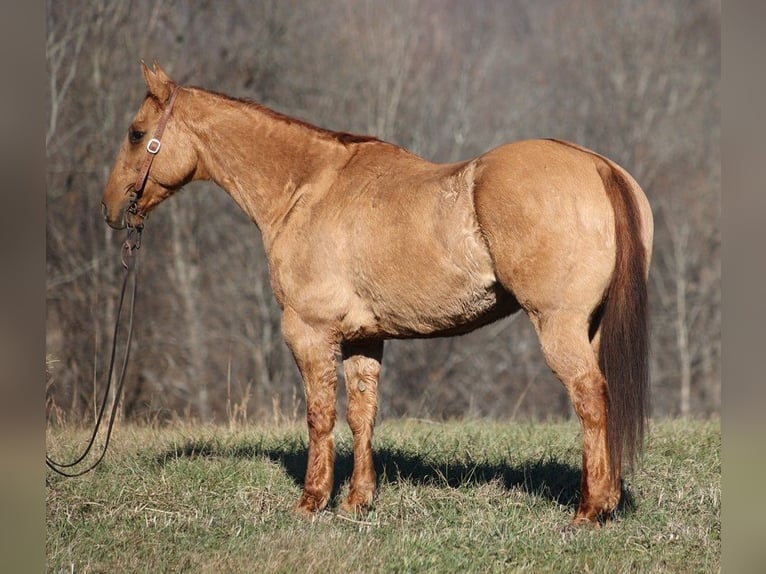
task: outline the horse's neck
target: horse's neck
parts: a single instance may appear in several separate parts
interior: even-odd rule
[[[199,163],[196,179],[212,180],[225,190],[262,231],[265,240],[271,233],[271,228],[278,223],[293,204],[295,191],[304,189],[306,184],[320,178],[319,172],[342,165],[349,152],[345,147],[300,122],[292,122],[257,106],[207,93],[200,93],[200,107],[190,123],[199,142]]]

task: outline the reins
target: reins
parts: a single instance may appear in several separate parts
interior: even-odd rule
[[[122,247],[121,258],[122,265],[125,271],[118,306],[115,324],[106,386],[92,434],[82,454],[70,462],[64,463],[56,461],[46,454],[46,464],[51,470],[65,477],[75,477],[83,475],[92,470],[102,461],[108,448],[122,393],[132,340],[138,261],[137,251],[140,247],[142,225],[128,225],[127,237]],[[104,445],[100,454],[95,461],[82,470],[72,471],[67,470],[80,465],[91,452],[102,424],[113,380],[118,335],[121,327],[121,316],[125,301],[125,295],[132,276],[132,283],[128,313],[127,340],[108,423]],[[151,165],[161,146],[161,138],[171,113],[180,87],[175,85],[152,137],[147,144],[145,158],[132,189],[134,195],[126,211],[140,216],[137,206],[145,185]]]
[[[140,246],[141,230],[134,227],[129,227],[127,237],[122,247],[121,262],[125,272],[120,294],[113,336],[111,354],[106,386],[94,428],[89,441],[81,455],[72,461],[65,463],[56,461],[46,454],[46,464],[51,470],[65,477],[75,477],[80,476],[92,470],[103,460],[109,444],[123,388],[132,339],[135,299],[137,288],[138,250]],[[126,348],[117,380],[117,385],[111,410],[104,444],[100,454],[93,463],[81,470],[69,472],[63,469],[70,469],[80,464],[89,454],[94,444],[102,424],[110,391],[112,387],[118,336],[122,322],[121,317],[125,301],[125,296],[131,276],[133,280],[130,295],[130,303],[128,309],[128,318]]]

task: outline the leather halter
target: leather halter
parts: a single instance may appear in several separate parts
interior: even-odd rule
[[[153,137],[147,144],[146,149],[146,156],[133,187],[133,191],[135,195],[131,205],[135,205],[138,200],[141,196],[147,179],[149,170],[154,158],[161,148],[161,137],[170,116],[180,86],[175,86],[161,116]]]

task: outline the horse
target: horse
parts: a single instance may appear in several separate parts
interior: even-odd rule
[[[193,180],[211,180],[224,189],[252,220],[262,235],[273,293],[281,311],[281,330],[304,383],[308,432],[308,458],[302,494],[293,512],[310,517],[327,506],[333,484],[334,430],[336,419],[336,361],[341,360],[348,402],[346,418],[353,437],[353,469],[348,493],[337,511],[353,515],[370,509],[376,486],[372,440],[378,404],[378,384],[385,339],[458,336],[523,309],[532,322],[548,366],[565,387],[580,423],[583,450],[580,495],[572,525],[599,525],[612,519],[621,495],[623,468],[631,467],[641,451],[648,418],[648,310],[647,285],[653,235],[653,218],[647,198],[635,179],[614,161],[573,143],[550,139],[528,140],[504,144],[472,159],[448,164],[433,163],[380,139],[324,129],[272,110],[256,102],[174,82],[156,62],[151,69],[141,61],[147,93],[128,130],[106,184],[102,204],[105,222],[115,229],[142,228],[149,211]]]

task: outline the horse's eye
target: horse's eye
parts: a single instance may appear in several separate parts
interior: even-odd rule
[[[129,140],[131,144],[135,144],[141,141],[145,134],[145,132],[133,129],[129,129]]]

